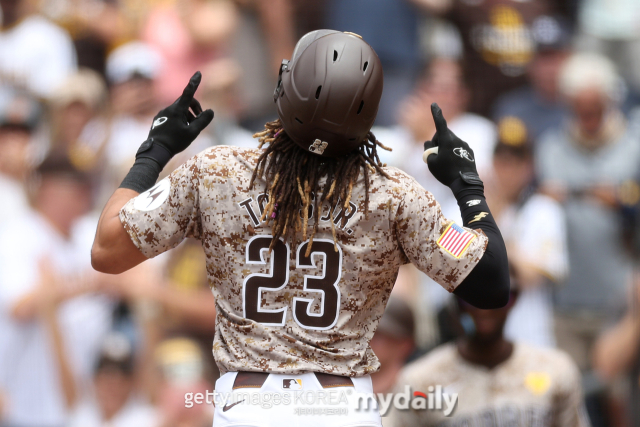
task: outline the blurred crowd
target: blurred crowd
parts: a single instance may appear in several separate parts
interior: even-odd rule
[[[449,189],[436,182],[422,161],[423,142],[435,133],[429,105],[438,102],[453,132],[471,145],[493,214],[507,243],[512,275],[512,298],[505,310],[477,310],[456,299],[410,265],[402,268],[386,313],[371,344],[383,367],[373,378],[375,392],[388,393],[409,384],[422,391],[435,384],[453,383],[461,396],[450,425],[640,426],[640,280],[637,266],[640,243],[640,1],[629,0],[0,0],[0,415],[0,426],[210,427],[214,408],[206,404],[185,408],[185,394],[212,390],[219,373],[211,354],[216,312],[199,243],[192,240],[120,276],[101,275],[90,268],[90,248],[101,208],[127,172],[156,112],[176,99],[195,70],[203,72],[198,98],[204,107],[215,110],[215,120],[192,145],[165,168],[165,175],[191,156],[213,145],[256,146],[251,134],[276,117],[272,98],[281,59],[290,57],[296,40],[309,30],[328,28],[358,33],[375,48],[385,69],[384,93],[373,134],[393,150],[381,160],[408,172],[439,201],[446,216],[460,223],[459,209]],[[407,411],[384,417],[385,426],[445,425],[436,413]],[[508,423],[514,413],[528,413],[529,424]]]

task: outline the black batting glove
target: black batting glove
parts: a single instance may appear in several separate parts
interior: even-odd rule
[[[431,106],[432,115],[436,126],[436,132],[432,140],[424,142],[424,150],[423,159],[436,179],[453,190],[455,195],[461,189],[472,187],[483,189],[483,184],[478,175],[473,151],[466,142],[457,137],[452,131],[448,129],[446,121],[439,106],[434,102]]]
[[[212,121],[214,114],[210,109],[203,111],[199,103],[194,97],[196,91],[201,80],[201,72],[196,72],[190,80],[182,95],[173,104],[159,112],[154,119],[147,140],[143,142],[136,154],[136,161],[121,183],[120,188],[132,189],[140,194],[152,187],[156,182],[161,171],[175,154],[182,152],[190,145],[204,128]]]
[[[155,116],[147,139],[140,147],[136,155],[136,159],[149,158],[157,162],[162,169],[173,156],[185,150],[196,138],[200,133],[212,120],[215,113],[210,109],[203,111],[201,105],[194,97],[201,80],[201,74],[198,70],[191,78],[183,93],[173,104],[162,110]]]

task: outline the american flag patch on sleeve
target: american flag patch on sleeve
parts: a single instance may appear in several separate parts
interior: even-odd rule
[[[445,230],[436,243],[446,251],[457,258],[461,257],[469,246],[471,242],[476,236],[472,233],[466,230],[452,222]]]

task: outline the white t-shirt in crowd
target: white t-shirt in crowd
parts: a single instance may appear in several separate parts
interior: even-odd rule
[[[70,239],[65,239],[39,214],[31,211],[0,226],[0,332],[0,387],[6,395],[6,422],[11,425],[63,426],[66,421],[67,414],[58,375],[58,370],[47,330],[38,319],[22,322],[14,320],[9,313],[14,304],[38,286],[40,261],[45,257],[49,259],[55,269],[64,274],[82,274],[90,270],[90,243],[96,227],[91,228],[87,225],[95,221],[80,221]],[[85,386],[90,379],[101,341],[111,326],[112,302],[105,297],[88,294],[63,302],[58,312],[58,319],[64,342],[66,353],[79,387]]]
[[[73,413],[66,427],[158,427],[160,423],[160,417],[156,409],[137,398],[131,397],[120,411],[113,417],[109,420],[104,420],[97,404],[94,400],[88,400],[81,403]]]
[[[4,31],[0,31],[0,84],[26,88],[38,96],[45,98],[71,74],[76,71],[77,65],[76,53],[72,40],[64,30],[42,16],[33,15],[24,19],[16,25]]]
[[[0,175],[0,196],[3,202],[0,208],[0,226],[8,222],[11,218],[18,217],[25,214],[30,209],[26,193],[23,185],[19,182],[1,174]]]
[[[534,267],[555,283],[561,282],[569,274],[565,218],[563,208],[554,200],[544,195],[534,194],[521,207],[510,206],[496,219],[508,248],[513,247],[527,263]],[[516,303],[509,315],[505,328],[505,336],[512,341],[547,347],[555,347],[553,321],[552,292],[549,286],[542,285],[535,288],[522,290]]]

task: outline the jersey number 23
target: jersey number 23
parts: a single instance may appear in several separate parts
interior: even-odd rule
[[[338,320],[340,301],[340,291],[338,286],[342,270],[342,250],[338,245],[335,252],[333,240],[314,239],[310,257],[305,256],[309,242],[308,240],[298,246],[296,257],[296,269],[317,269],[316,262],[322,256],[322,276],[304,275],[304,290],[319,293],[320,305],[320,312],[312,312],[311,309],[314,299],[297,297],[293,298],[292,314],[296,323],[304,329],[324,330],[332,328]],[[269,274],[255,273],[244,278],[243,289],[243,314],[245,318],[270,326],[284,326],[288,308],[266,309],[261,306],[262,293],[283,290],[287,285],[289,280],[290,246],[280,239],[274,245],[270,258]],[[246,247],[246,263],[267,265],[266,257],[272,236],[257,236],[250,239]]]

